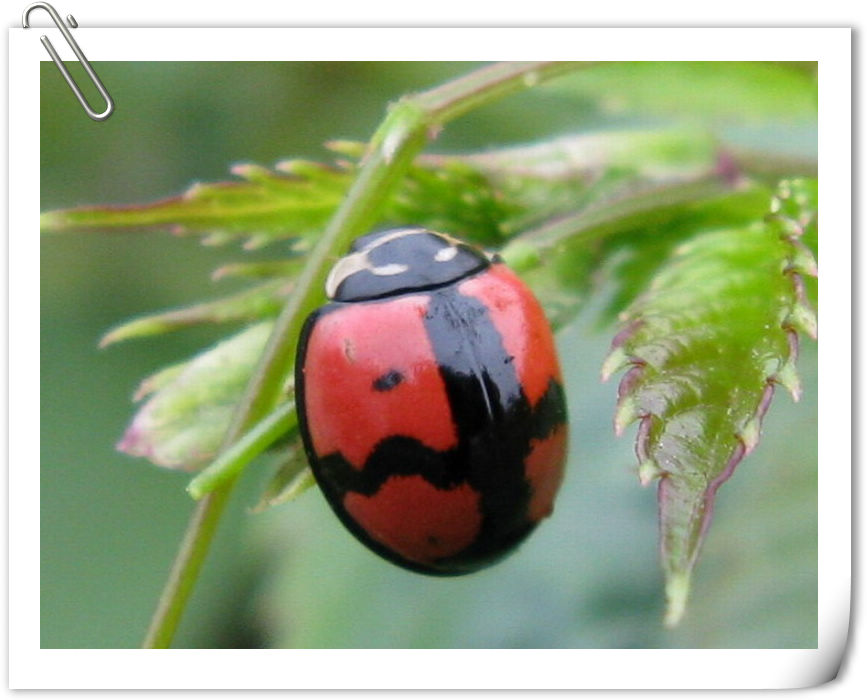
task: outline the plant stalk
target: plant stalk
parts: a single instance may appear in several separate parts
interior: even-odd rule
[[[187,491],[193,499],[199,500],[240,474],[246,465],[279,439],[291,432],[294,434],[297,423],[297,415],[294,402],[290,401],[279,406],[239,439],[225,450],[212,462],[195,476],[187,486]]]
[[[417,155],[445,123],[483,105],[585,65],[579,62],[514,62],[489,65],[436,88],[403,98],[393,105],[372,138],[356,178],[319,241],[312,251],[291,295],[278,318],[262,356],[239,404],[223,444],[223,453],[275,408],[293,365],[301,325],[309,314],[322,302],[324,282],[330,268],[354,238],[369,231],[378,221],[384,202],[393,192]],[[231,491],[238,478],[233,477],[201,499],[194,511],[143,644],[143,648],[166,648],[170,645]]]

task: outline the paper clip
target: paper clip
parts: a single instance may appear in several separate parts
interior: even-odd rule
[[[50,16],[70,46],[86,72],[107,104],[106,109],[99,114],[91,108],[84,95],[59,56],[47,36],[43,35],[39,38],[67,83],[90,118],[97,121],[104,121],[113,113],[115,105],[107,90],[67,28],[53,6],[44,2],[36,2],[27,7],[23,13],[22,23],[24,28],[29,28],[29,16],[32,11],[40,8],[45,10]],[[66,16],[69,28],[75,28],[79,25],[71,14]]]

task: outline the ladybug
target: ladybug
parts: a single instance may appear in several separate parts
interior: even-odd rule
[[[553,336],[540,305],[520,279],[501,262],[449,236],[419,227],[375,232],[356,239],[347,255],[336,262],[325,283],[330,302],[308,316],[301,333],[296,361],[295,388],[301,438],[315,478],[335,514],[362,543],[391,562],[417,572],[435,575],[462,575],[493,564],[518,545],[550,511],[563,474],[567,435],[565,400]]]

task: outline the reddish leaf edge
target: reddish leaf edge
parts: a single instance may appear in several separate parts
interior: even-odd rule
[[[792,255],[782,273],[790,279],[796,300],[791,312],[779,325],[787,336],[788,354],[780,369],[766,378],[763,392],[752,416],[741,431],[735,434],[736,444],[724,468],[708,485],[701,500],[702,518],[698,544],[684,572],[668,572],[665,587],[667,602],[664,623],[669,628],[677,626],[684,615],[689,595],[691,574],[700,554],[703,542],[713,519],[715,498],[719,488],[732,477],[737,467],[756,447],[760,440],[762,423],[772,401],[777,384],[786,388],[794,401],[799,401],[802,390],[796,367],[800,346],[799,331],[816,340],[818,335],[817,317],[806,296],[804,276],[818,277],[818,266],[812,253],[800,239],[817,214],[813,210],[800,217],[787,216],[781,212],[783,201],[793,198],[791,181],[782,181],[771,202],[771,213],[765,217],[766,224],[779,226],[780,237],[792,247]],[[634,450],[639,464],[637,470],[640,483],[645,486],[658,479],[657,497],[660,528],[664,521],[667,490],[670,486],[669,474],[649,458],[653,414],[638,414],[631,392],[641,380],[647,363],[641,358],[627,355],[623,347],[643,325],[642,319],[633,319],[612,338],[609,352],[602,365],[601,377],[604,382],[615,372],[626,370],[618,385],[614,422],[615,435],[621,436],[628,425],[639,420]],[[659,545],[660,561],[665,561],[664,538],[660,536]]]

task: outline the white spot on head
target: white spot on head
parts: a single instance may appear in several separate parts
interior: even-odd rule
[[[410,267],[406,265],[398,263],[391,263],[386,265],[375,267],[368,267],[371,273],[378,276],[390,276],[400,274],[407,271]]]
[[[419,227],[410,227],[383,232],[383,234],[360,249],[341,258],[330,271],[325,283],[325,290],[328,298],[334,298],[340,285],[349,277],[358,272],[366,270],[377,276],[388,276],[401,274],[409,270],[409,266],[399,263],[392,263],[380,266],[373,265],[369,257],[370,252],[380,246],[395,240],[409,236],[421,234],[432,234],[450,243],[448,247],[440,249],[435,256],[436,262],[445,262],[454,258],[458,252],[457,245],[459,241],[445,234],[435,232]]]
[[[442,248],[435,253],[434,260],[437,262],[447,262],[453,259],[457,255],[458,251],[456,246],[452,245],[452,246]]]
[[[340,259],[330,271],[325,283],[325,290],[328,298],[334,298],[340,285],[349,277],[363,270],[367,270],[376,275],[385,276],[401,274],[409,269],[407,265],[395,263],[378,266],[373,265],[369,257],[370,252],[381,245],[406,236],[425,233],[425,229],[419,228],[405,228],[389,232],[369,243],[360,250],[349,254]]]

